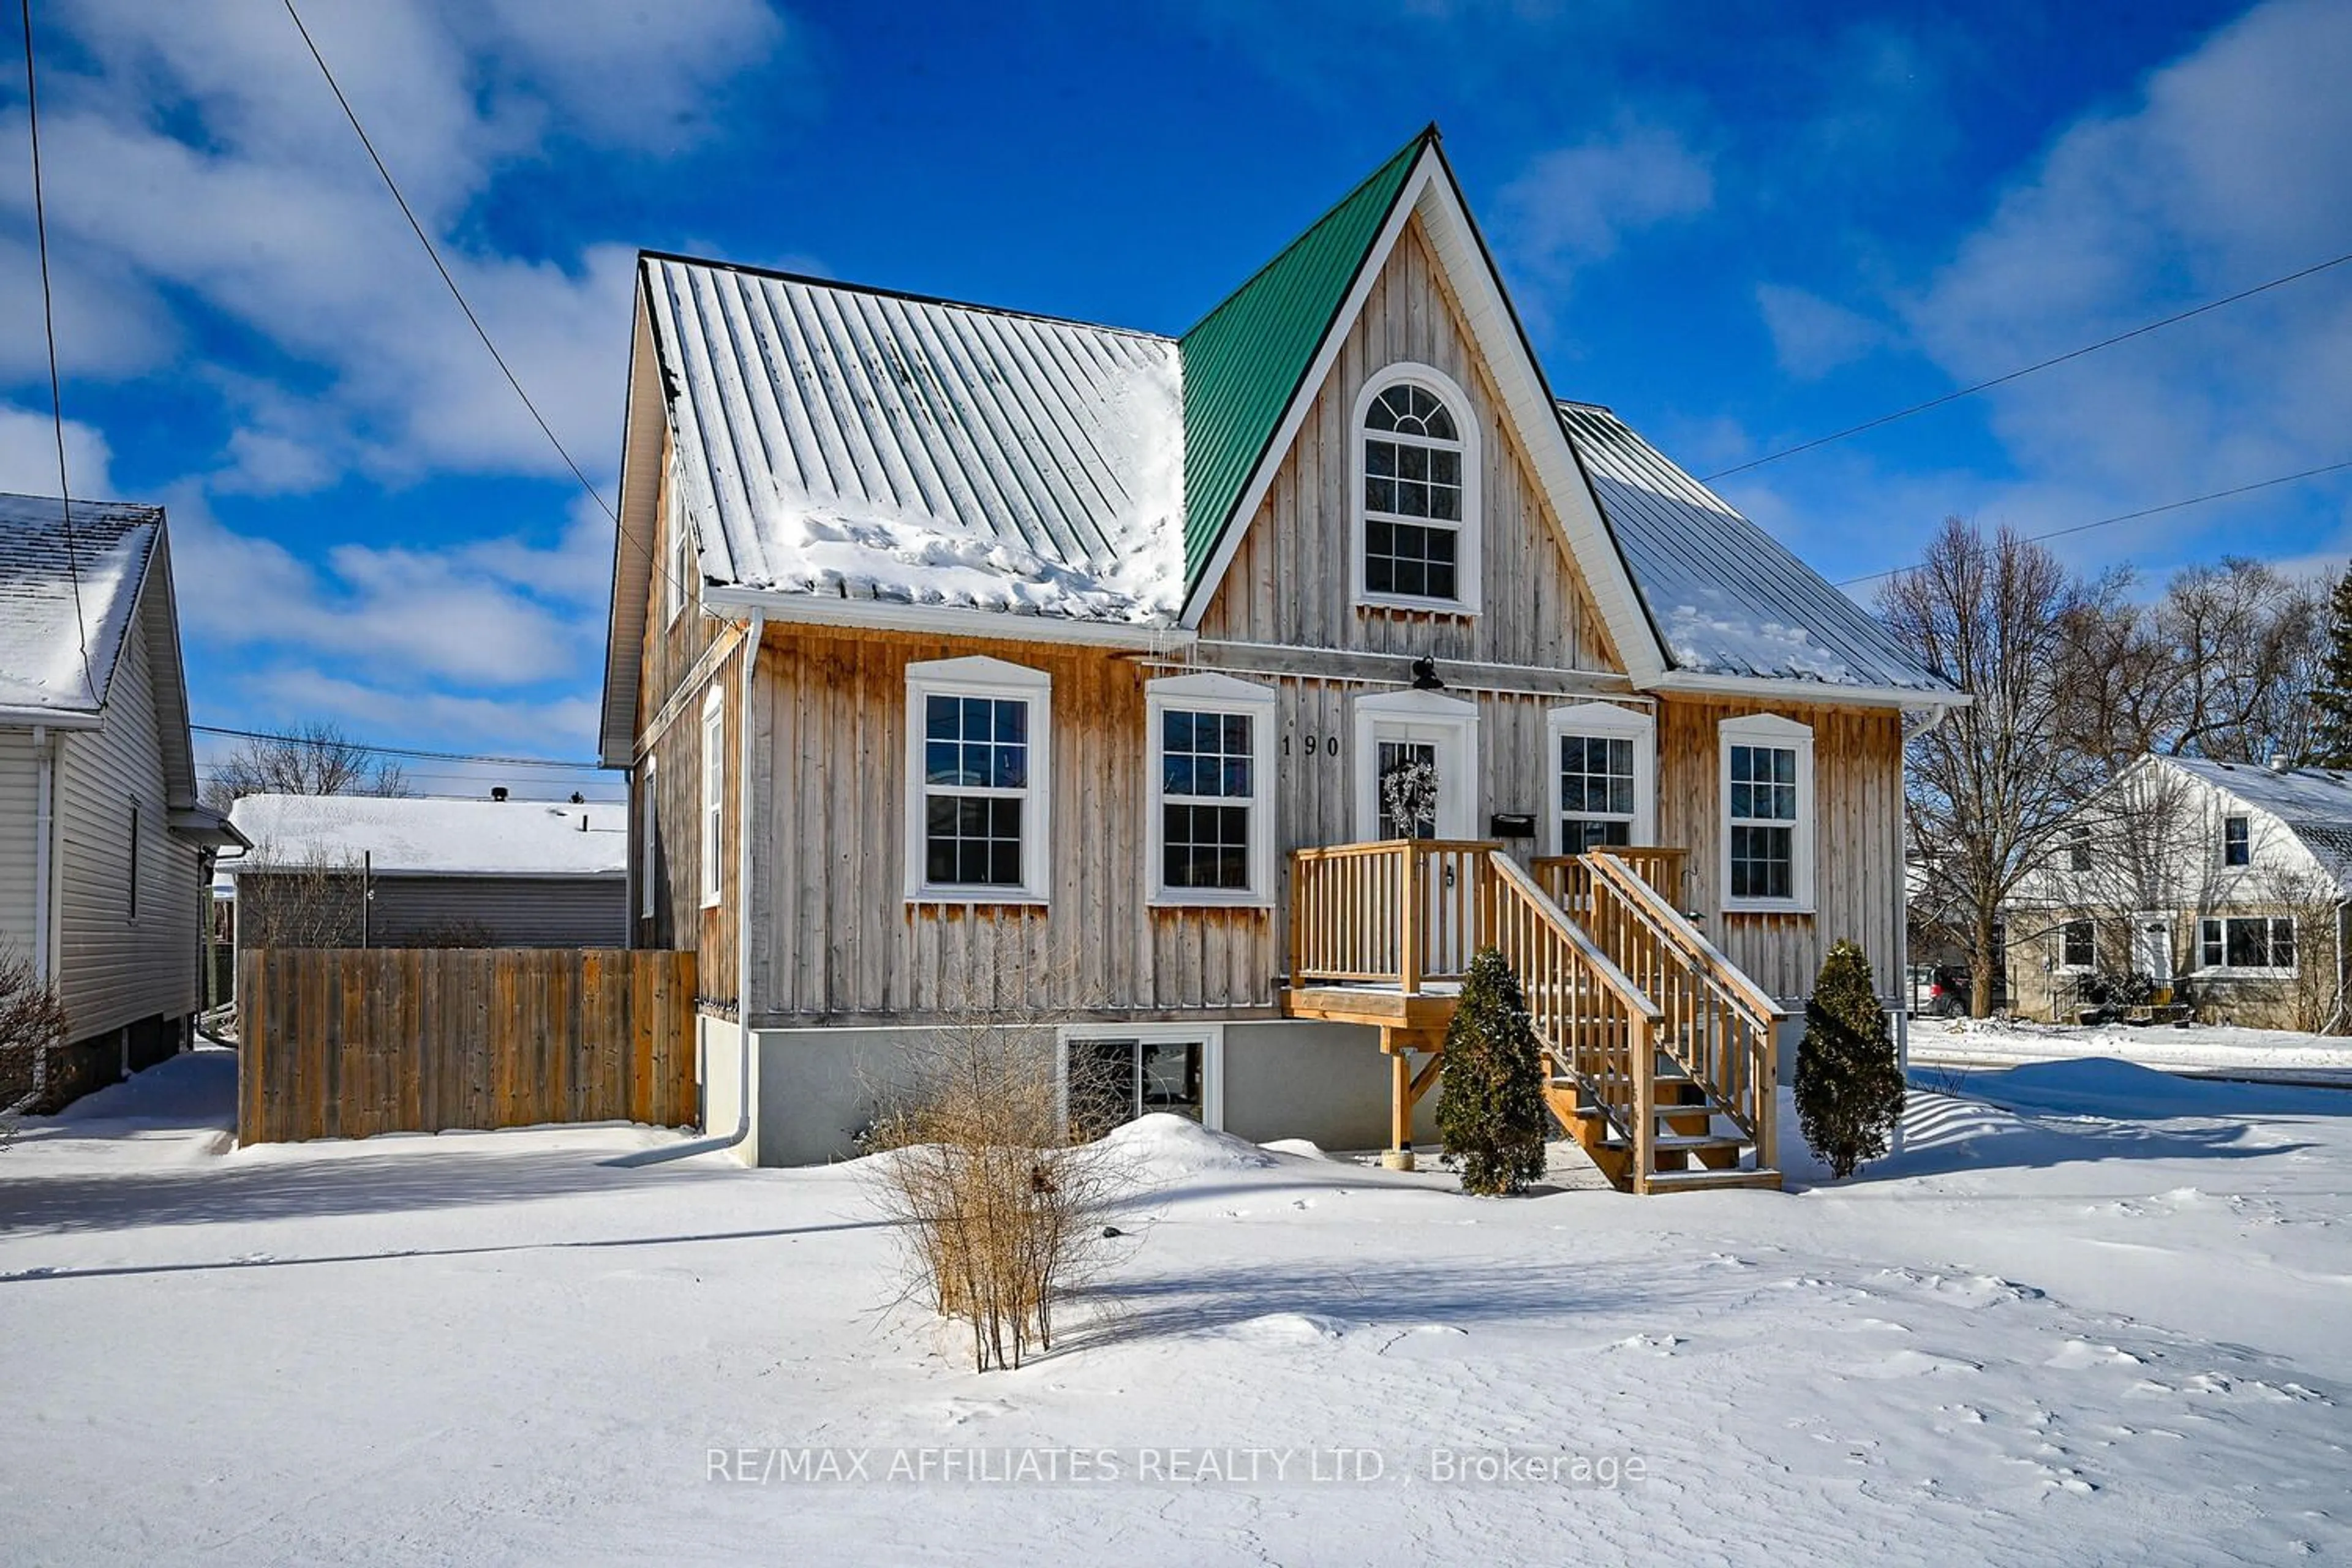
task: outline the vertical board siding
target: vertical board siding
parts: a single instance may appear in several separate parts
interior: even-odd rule
[[[636,947],[692,950],[698,954],[701,1002],[707,1010],[732,1017],[737,1003],[739,856],[735,852],[741,795],[740,685],[740,647],[721,657],[709,680],[683,692],[671,721],[654,736],[646,756],[652,757],[657,817],[654,913],[643,918],[638,879],[643,874],[643,810],[638,794],[646,785],[645,756],[635,764],[630,816],[629,921]],[[722,832],[719,902],[706,907],[701,890],[702,719],[706,692],[719,689],[723,718]],[[689,611],[680,616],[681,624],[704,618]]]
[[[1660,717],[1660,838],[1689,851],[1688,907],[1703,913],[1718,947],[1765,990],[1783,999],[1809,995],[1828,946],[1837,940],[1853,940],[1864,948],[1881,994],[1899,994],[1904,959],[1898,830],[1901,818],[1903,738],[1900,714],[1890,710],[1808,707],[1787,703],[1670,701],[1662,704]],[[1727,718],[1772,712],[1812,726],[1814,750],[1815,901],[1811,914],[1725,912],[1722,895],[1723,817],[1718,724]]]
[[[238,1137],[243,1143],[623,1119],[658,1125],[682,1125],[694,1118],[694,953],[647,950],[443,950],[267,949],[240,955]]]
[[[1391,653],[1546,668],[1622,672],[1526,452],[1503,416],[1503,402],[1415,219],[1408,224],[1346,340],[1201,623],[1202,637]],[[1466,616],[1355,607],[1349,592],[1355,401],[1368,378],[1401,361],[1428,364],[1463,386],[1474,406],[1463,412],[1480,430],[1482,499],[1481,614]]]

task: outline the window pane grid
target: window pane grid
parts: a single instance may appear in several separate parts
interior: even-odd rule
[[[1363,438],[1364,586],[1369,593],[1421,598],[1458,599],[1460,595],[1459,530],[1465,517],[1465,452],[1454,417],[1442,400],[1422,386],[1403,383],[1385,390],[1367,411]]]
[[[924,882],[934,887],[1021,888],[1025,882],[1024,808],[1030,780],[1029,701],[1025,699],[935,693],[924,694]]]
[[[2292,917],[2209,917],[2199,921],[2200,966],[2212,969],[2259,969],[2292,971],[2297,963],[2296,923]]]
[[[1251,850],[1255,777],[1255,721],[1249,713],[1170,709],[1160,714],[1161,884],[1166,889],[1248,892],[1252,888]]]
[[[1632,739],[1565,733],[1559,738],[1559,764],[1561,853],[1575,855],[1597,845],[1629,846],[1635,806],[1633,742]]]

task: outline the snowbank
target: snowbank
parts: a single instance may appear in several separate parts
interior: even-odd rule
[[[1156,1185],[1176,1184],[1213,1173],[1271,1169],[1281,1163],[1283,1157],[1233,1135],[1210,1130],[1184,1117],[1164,1112],[1150,1114],[1116,1129],[1102,1141],[1102,1147],[1117,1155],[1125,1170],[1144,1184]]]

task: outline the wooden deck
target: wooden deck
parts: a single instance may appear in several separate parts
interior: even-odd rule
[[[1479,949],[1496,947],[1517,976],[1549,1069],[1547,1098],[1556,1117],[1621,1190],[1645,1193],[1731,1185],[1776,1187],[1777,1005],[1707,942],[1653,881],[1678,884],[1685,853],[1659,847],[1615,847],[1522,866],[1486,841],[1398,840],[1297,850],[1292,858],[1289,974],[1280,999],[1285,1016],[1376,1026],[1391,1074],[1391,1158],[1410,1163],[1412,1109],[1439,1078],[1445,1030],[1458,1004],[1460,978]]]

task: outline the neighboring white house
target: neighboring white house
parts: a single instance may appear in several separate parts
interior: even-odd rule
[[[2153,989],[2211,1019],[2260,1026],[2336,1029],[2344,1026],[2347,901],[2352,901],[2352,773],[2145,754],[2063,824],[2051,854],[2006,910],[2011,993],[2022,1012],[2059,1017],[2090,1004],[2095,991]]]
[[[236,801],[230,818],[254,848],[221,866],[236,881],[236,930],[239,945],[438,946],[627,946],[626,827],[625,808],[535,801],[257,794]]]
[[[15,950],[58,990],[68,1015],[67,1043],[0,1082],[0,1105],[34,1094],[52,1104],[157,1060],[186,1045],[200,996],[200,921],[212,852],[237,841],[224,818],[199,805],[163,510],[135,505],[0,495],[0,944]]]

